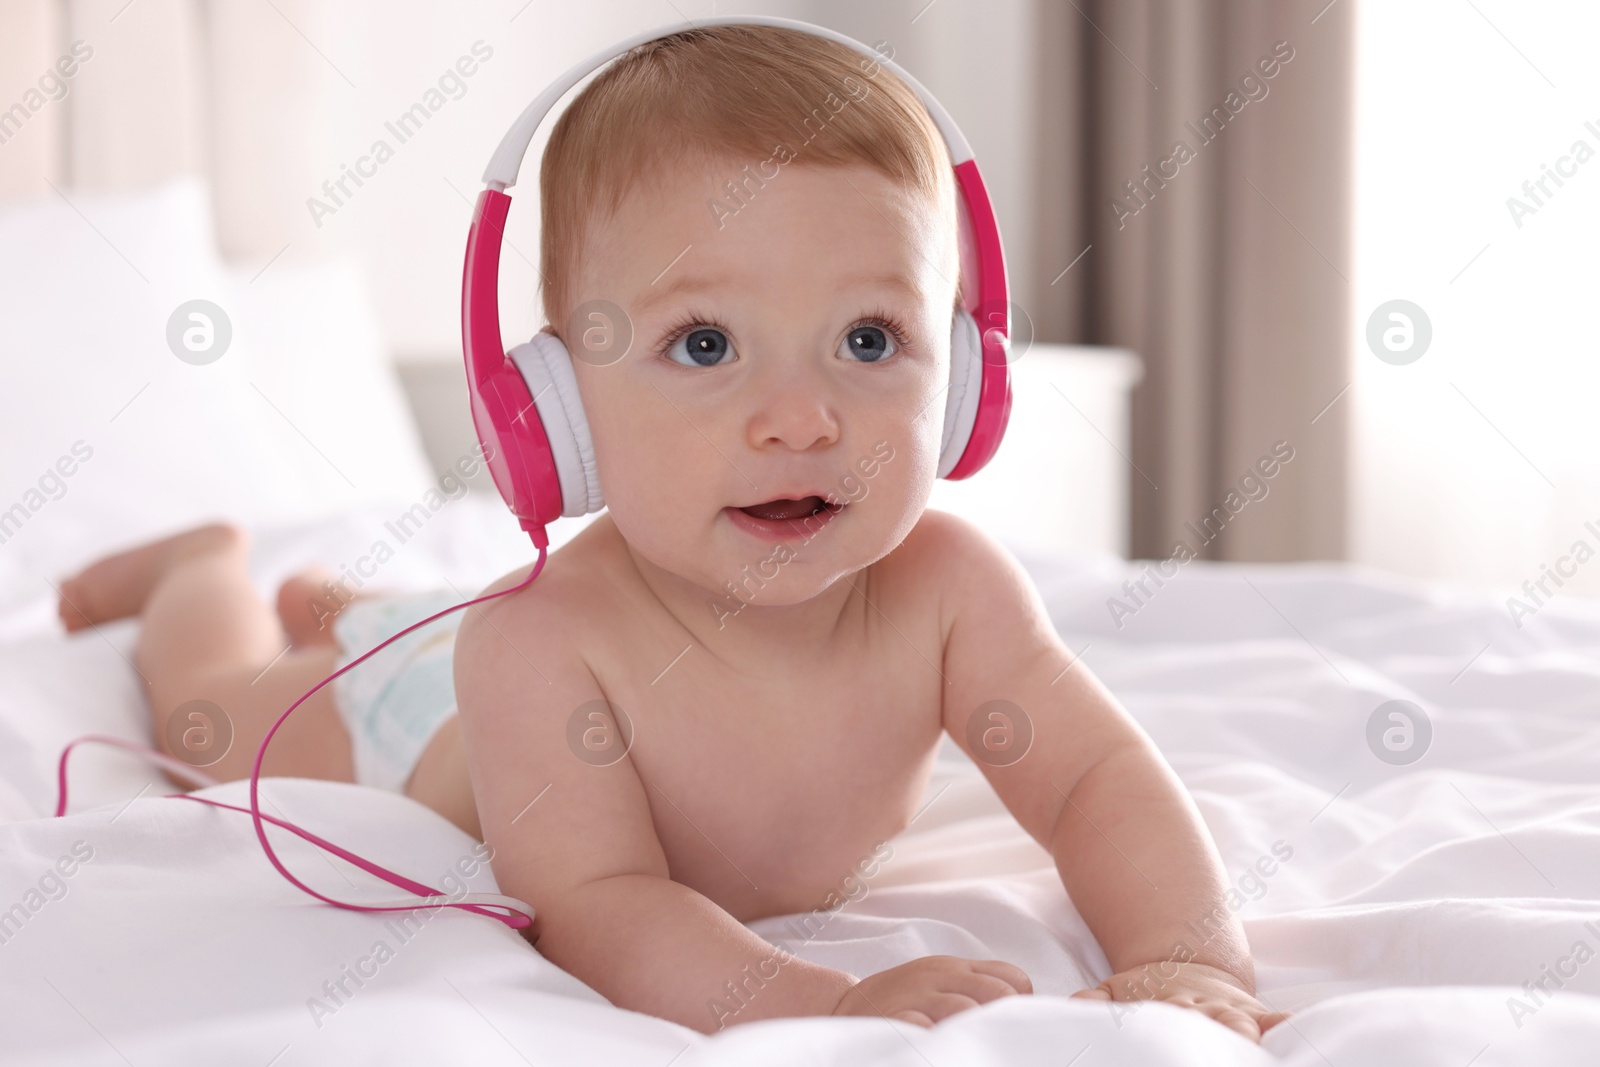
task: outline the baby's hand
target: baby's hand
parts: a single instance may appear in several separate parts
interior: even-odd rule
[[[927,1026],[961,1011],[998,998],[1019,993],[1032,994],[1032,984],[1027,975],[1014,965],[999,960],[972,960],[949,956],[923,957],[867,977],[847,991],[833,1010],[833,1015],[879,1015]]]
[[[1271,1011],[1242,986],[1238,978],[1224,970],[1199,963],[1170,961],[1162,963],[1142,965],[1112,976],[1094,988],[1078,991],[1073,997],[1123,1002],[1127,1001],[1158,1000],[1197,1010],[1254,1041],[1259,1041],[1261,1034],[1288,1017],[1289,1013]]]

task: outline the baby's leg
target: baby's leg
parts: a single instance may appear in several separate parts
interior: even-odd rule
[[[156,742],[161,749],[224,781],[248,776],[264,733],[295,699],[335,669],[337,650],[331,643],[291,648],[274,611],[257,595],[246,570],[248,543],[242,529],[214,524],[102,560],[62,585],[64,621],[75,614],[83,625],[139,611],[143,621],[134,663],[145,682]],[[308,699],[275,734],[262,768],[262,774],[353,781],[349,737],[337,714],[330,684]],[[213,762],[216,753],[188,751],[168,737],[168,720],[176,709],[192,699],[214,703],[231,726],[232,741],[225,755]]]
[[[348,593],[334,585],[335,576],[329,568],[315,565],[289,577],[281,584],[276,601],[277,613],[284,630],[293,646],[297,648],[319,645],[332,647],[336,644],[331,623],[339,612],[355,599],[362,599],[361,595]]]

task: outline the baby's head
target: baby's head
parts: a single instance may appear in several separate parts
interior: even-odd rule
[[[636,556],[723,597],[727,582],[767,560],[759,595],[744,586],[743,599],[773,605],[799,603],[892,551],[922,515],[936,476],[959,276],[955,179],[942,136],[913,91],[878,62],[838,43],[783,28],[729,26],[689,31],[635,48],[604,71],[571,103],[554,128],[541,168],[543,301],[546,318],[570,351],[593,439],[602,491],[614,521]],[[728,512],[770,500],[812,494],[844,506],[825,523],[800,524],[786,551],[753,533]],[[631,331],[631,345],[619,360],[606,331]]]

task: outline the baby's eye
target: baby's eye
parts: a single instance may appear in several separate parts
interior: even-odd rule
[[[851,330],[841,346],[840,354],[843,358],[870,363],[883,361],[896,352],[899,346],[891,336],[882,328],[870,325],[862,325]]]
[[[721,330],[713,328],[700,328],[688,332],[673,343],[667,351],[667,357],[674,362],[687,366],[709,367],[724,362],[723,357],[732,353],[731,346],[726,336]],[[680,351],[687,359],[679,358]]]

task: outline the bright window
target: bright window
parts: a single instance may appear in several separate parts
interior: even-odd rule
[[[1591,53],[1600,35],[1600,5],[1584,0],[1367,0],[1358,8],[1354,300],[1354,468],[1353,554],[1360,561],[1424,577],[1520,585],[1584,540],[1597,553],[1563,589],[1600,593],[1600,257],[1600,72]],[[1420,306],[1431,321],[1432,343],[1415,363],[1383,362],[1367,344],[1368,319],[1379,306],[1400,298]],[[1393,345],[1404,345],[1407,321],[1385,318]]]

